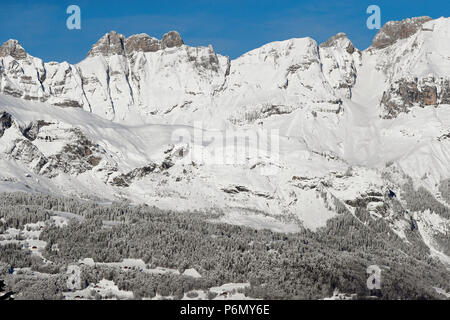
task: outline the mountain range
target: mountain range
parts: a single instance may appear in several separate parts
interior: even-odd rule
[[[412,225],[418,227],[420,237],[430,250],[430,254],[450,265],[450,244],[444,240],[450,229],[450,217],[446,213],[450,205],[450,18],[419,17],[386,23],[374,38],[371,46],[363,51],[358,50],[343,32],[320,44],[309,37],[269,43],[232,60],[215,52],[214,47],[193,47],[185,44],[178,32],[170,31],[159,40],[143,33],[127,37],[113,31],[106,34],[94,44],[84,60],[74,65],[64,62],[45,62],[28,54],[17,40],[7,40],[0,48],[0,190],[50,193],[99,201],[127,200],[173,210],[213,210],[221,213],[224,222],[293,233],[302,228],[317,230],[337,215],[366,210],[372,218],[388,221],[392,231],[405,241]],[[276,155],[250,151],[255,146],[238,139],[232,141],[221,139],[231,132],[252,136],[260,143],[270,139]],[[244,161],[216,161],[215,155],[245,154]],[[414,199],[422,198],[425,207],[414,208]],[[203,138],[193,139],[198,130]]]

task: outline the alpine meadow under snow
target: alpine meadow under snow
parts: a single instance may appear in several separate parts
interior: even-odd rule
[[[369,296],[390,299],[449,298],[450,281],[450,18],[421,17],[386,23],[365,51],[357,50],[343,32],[318,45],[311,37],[270,43],[232,60],[215,52],[213,47],[192,47],[185,44],[178,32],[170,31],[160,40],[143,33],[127,37],[113,31],[101,37],[79,64],[45,62],[28,54],[16,40],[7,40],[0,49],[0,278],[16,299],[148,299],[280,299],[365,298]],[[371,265],[381,266],[383,278],[381,290],[368,290],[366,268]],[[73,265],[82,270],[78,286],[67,288]]]

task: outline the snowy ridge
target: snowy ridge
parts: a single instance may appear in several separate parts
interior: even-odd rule
[[[128,37],[112,32],[105,35],[93,46],[86,59],[76,65],[52,62],[46,63],[27,54],[17,41],[8,40],[0,50],[0,190],[42,192],[110,200],[125,198],[174,210],[218,210],[224,215],[218,220],[293,233],[303,227],[316,230],[338,214],[355,214],[358,208],[365,208],[374,219],[388,219],[394,232],[406,239],[405,233],[411,224],[410,216],[396,210],[405,203],[400,197],[403,185],[411,178],[416,188],[422,186],[437,198],[440,183],[450,177],[450,18],[441,18],[436,20],[420,19],[387,24],[374,41],[375,45],[362,52],[356,49],[344,33],[340,33],[319,45],[311,38],[293,39],[270,43],[232,60],[216,53],[212,47],[191,47],[183,43],[178,33],[170,32],[159,40],[144,34]],[[235,148],[245,151],[245,142],[224,142],[215,138],[218,133],[224,136],[231,131],[243,130],[263,140],[264,132],[276,130],[275,138],[279,146],[277,158],[249,152],[243,163],[217,163],[214,155]],[[448,220],[440,220],[447,228],[433,229],[431,220],[421,231],[430,244],[434,233],[448,229]],[[392,190],[401,203],[396,208],[389,196]],[[276,174],[263,175],[261,169],[276,169]],[[194,140],[196,130],[200,130],[205,140]],[[180,140],[180,132],[188,137]]]
[[[353,88],[360,78],[381,78],[382,86],[370,86],[382,107],[379,112],[381,116],[395,117],[399,112],[407,112],[411,107],[449,103],[450,98],[448,77],[450,66],[448,57],[449,19],[445,18],[434,20],[425,17],[387,23],[376,36],[373,45],[364,52],[358,51],[344,33],[340,33],[319,46],[312,38],[293,39],[270,43],[247,53],[232,61],[216,53],[212,47],[192,47],[185,45],[177,32],[171,30],[161,40],[142,34],[126,37],[113,31],[103,36],[90,50],[85,60],[76,65],[43,61],[28,54],[15,39],[4,43],[0,51],[0,92],[29,100],[37,100],[64,107],[80,107],[110,120],[135,122],[142,118],[152,123],[192,124],[194,120],[203,120],[213,127],[222,126],[229,122],[237,124],[253,123],[274,115],[285,114],[310,106],[317,111],[340,112],[345,105],[344,99],[352,99],[357,92]]]

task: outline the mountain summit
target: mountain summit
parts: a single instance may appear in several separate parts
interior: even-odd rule
[[[11,39],[5,42],[4,42],[0,48],[0,57],[3,57],[10,56],[14,58],[19,60],[24,59],[26,58],[27,54],[23,47],[21,46],[17,40]]]
[[[183,41],[179,33],[175,31],[171,31],[165,34],[161,40],[151,37],[145,33],[131,36],[127,39],[121,34],[116,33],[115,31],[111,31],[99,39],[97,43],[93,45],[87,56],[89,57],[99,55],[107,56],[116,55],[129,55],[135,52],[154,52],[168,48],[183,46]]]
[[[423,24],[433,19],[427,16],[422,17],[410,18],[400,21],[391,21],[385,24],[376,35],[372,43],[372,47],[377,48],[383,48],[390,45],[394,43],[398,40],[407,38],[418,32],[422,28]]]

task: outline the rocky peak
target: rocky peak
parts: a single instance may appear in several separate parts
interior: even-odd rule
[[[321,44],[320,43],[320,48],[326,48],[330,47],[343,46],[349,54],[352,54],[355,50],[355,48],[352,43],[348,38],[346,34],[341,32],[331,37],[325,42]]]
[[[10,56],[14,58],[19,60],[24,59],[27,57],[27,53],[17,40],[16,40],[11,39],[5,42],[4,42],[0,48],[0,57]]]
[[[88,57],[98,55],[109,56],[117,54],[118,55],[129,55],[135,52],[153,52],[167,48],[178,47],[184,44],[182,39],[179,33],[175,31],[171,31],[165,34],[161,41],[144,33],[133,35],[127,38],[126,38],[121,34],[116,33],[115,31],[111,31],[98,40],[96,44],[94,44],[88,54]]]
[[[427,16],[419,17],[405,19],[400,21],[391,21],[386,23],[375,36],[372,43],[372,47],[377,49],[382,48],[389,46],[394,43],[398,40],[407,38],[419,31],[423,24],[433,19]]]
[[[175,31],[170,31],[164,35],[161,41],[161,45],[162,49],[176,47],[178,47],[184,44],[182,39],[179,33]]]
[[[118,55],[125,55],[125,37],[121,34],[116,33],[115,31],[110,31],[112,32],[107,33],[94,44],[91,49],[88,53],[88,57],[91,56],[101,55],[105,56]]]
[[[160,40],[157,39],[150,36],[146,34],[136,34],[138,35],[133,35],[126,39],[126,50],[127,54],[131,54],[133,52],[153,52],[157,51],[161,49]]]

